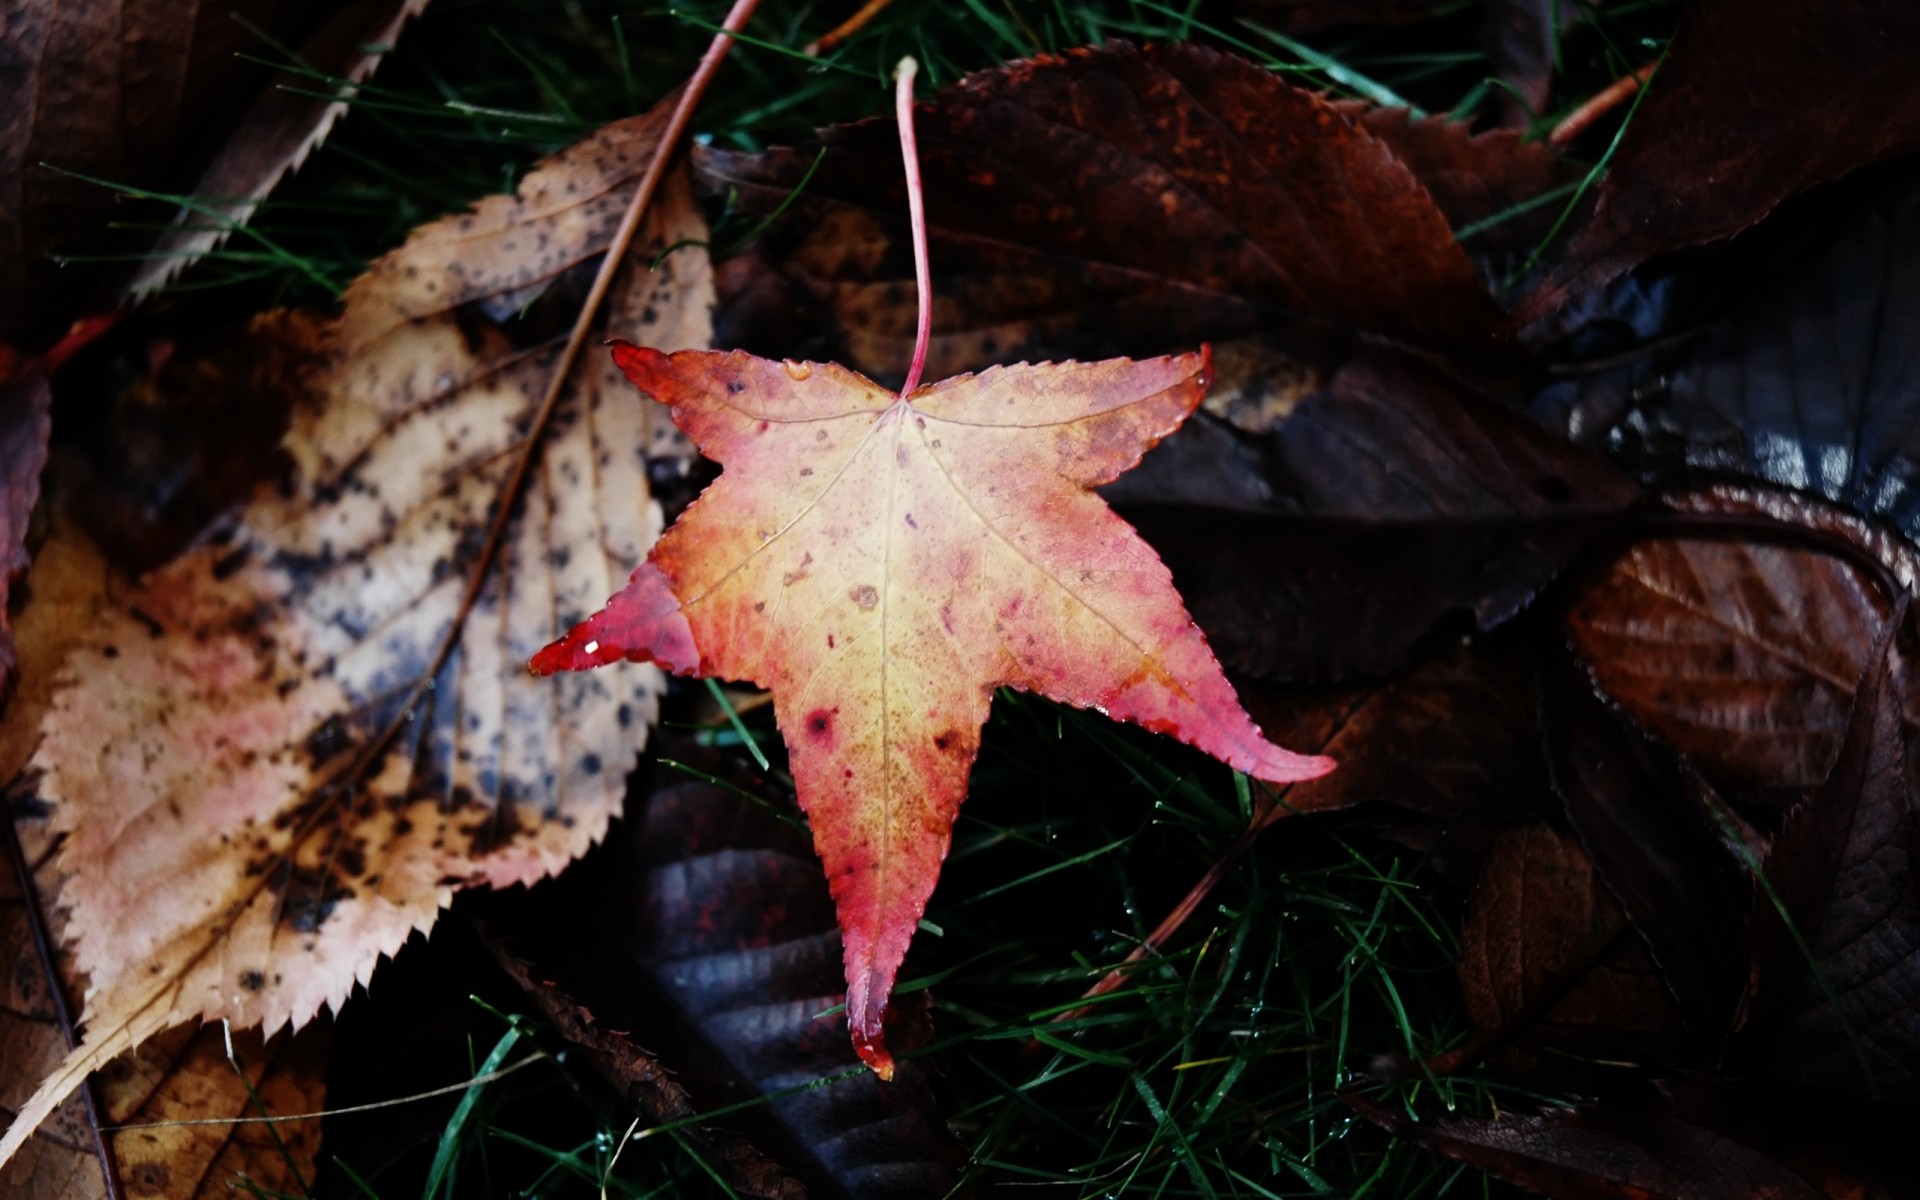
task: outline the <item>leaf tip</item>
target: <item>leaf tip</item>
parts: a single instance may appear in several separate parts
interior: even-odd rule
[[[861,1061],[883,1081],[891,1082],[895,1075],[896,1064],[886,1046],[878,1018],[869,1022],[855,1022],[850,1025],[853,1046]]]

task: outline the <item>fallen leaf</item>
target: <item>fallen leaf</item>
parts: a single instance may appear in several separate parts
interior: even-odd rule
[[[311,372],[314,349],[308,340],[254,334],[257,318],[182,327],[169,318],[133,317],[84,364],[75,364],[61,400],[62,435],[52,470],[62,478],[61,507],[81,526],[116,567],[135,577],[166,563],[188,548],[212,523],[248,501],[262,485],[283,479],[290,463],[278,449],[286,433],[295,397],[286,382]],[[120,386],[89,385],[99,374],[120,382]]]
[[[30,563],[26,548],[29,522],[40,494],[41,475],[47,461],[52,396],[48,378],[37,366],[29,365],[9,378],[0,377],[0,706],[10,697],[16,676],[17,657],[8,615],[13,587]]]
[[[1535,630],[1510,628],[1489,637],[1442,640],[1410,667],[1389,679],[1327,693],[1253,684],[1243,685],[1243,701],[1260,726],[1291,729],[1291,739],[1341,762],[1340,771],[1291,786],[1281,798],[1289,809],[1320,811],[1367,803],[1387,804],[1448,821],[1505,821],[1546,816],[1552,800],[1537,715]]]
[[[633,959],[703,1047],[711,1048],[727,1069],[698,1073],[689,1062],[682,1077],[715,1101],[730,1096],[732,1079],[765,1097],[764,1143],[783,1153],[816,1193],[903,1198],[953,1194],[968,1155],[946,1126],[927,1067],[908,1058],[899,1062],[890,1084],[861,1069],[832,1011],[845,1000],[841,947],[832,898],[803,828],[780,823],[772,808],[715,785],[686,782],[654,791],[632,832],[641,896]],[[888,1013],[888,1041],[898,1052],[911,1053],[932,1040],[931,1007],[903,1001]]]
[[[1746,936],[1752,885],[1714,825],[1702,786],[1685,774],[1672,751],[1641,734],[1595,694],[1585,673],[1563,653],[1544,673],[1541,706],[1555,788],[1564,801],[1567,817],[1599,874],[1642,939],[1678,1003],[1696,1046],[1709,1050],[1725,1041],[1749,981],[1750,954]]]
[[[1230,666],[1261,676],[1319,683],[1383,674],[1402,665],[1417,642],[1450,616],[1464,615],[1481,630],[1492,629],[1526,606],[1584,546],[1613,526],[1639,497],[1635,485],[1595,453],[1569,444],[1408,355],[1359,345],[1329,380],[1252,438],[1212,429],[1199,418],[1154,451],[1136,472],[1103,490],[1104,497],[1134,517],[1186,586],[1195,614]],[[1143,505],[1193,499],[1251,512],[1143,511]],[[1226,474],[1258,483],[1220,496],[1212,482]],[[1195,432],[1208,435],[1189,451]],[[1197,477],[1205,490],[1188,494]]]
[[[1469,1164],[1496,1177],[1560,1200],[1820,1200],[1822,1193],[1795,1173],[1756,1150],[1701,1127],[1675,1119],[1607,1109],[1549,1109],[1536,1115],[1507,1115],[1496,1118],[1446,1117],[1418,1121],[1348,1093],[1345,1098],[1365,1119],[1440,1154]]]
[[[297,49],[302,74],[284,73],[264,87],[190,189],[196,206],[179,210],[170,227],[148,249],[122,294],[136,300],[162,287],[247,222],[274,187],[303,163],[347,111],[349,99],[371,76],[409,21],[423,12],[430,0],[358,0],[336,7]],[[340,83],[334,99],[312,95],[316,74]]]
[[[1181,44],[1140,49],[1117,43],[976,73],[918,106],[916,120],[936,278],[929,377],[1020,360],[1154,354],[1300,319],[1334,323],[1473,362],[1511,364],[1516,350],[1506,323],[1426,192],[1387,146],[1321,99],[1244,60]],[[825,132],[825,154],[787,150],[753,155],[705,149],[696,161],[706,181],[756,211],[772,212],[813,172],[768,240],[774,259],[829,315],[840,358],[879,379],[902,378],[915,338],[912,270],[895,125],[875,120]]]
[[[311,0],[17,0],[0,32],[0,54],[11,66],[0,78],[0,261],[0,338],[37,347],[59,334],[112,272],[100,263],[63,265],[56,256],[138,250],[145,237],[110,234],[109,221],[125,219],[119,195],[94,179],[152,189],[183,189],[191,182],[209,134],[227,128],[238,95],[245,95],[269,74],[252,57],[271,44],[299,44],[302,28],[326,7]],[[391,0],[355,0],[362,9]]]
[[[1906,621],[1904,602],[1884,638],[1877,639],[1833,772],[1819,792],[1789,814],[1773,845],[1765,871],[1786,914],[1764,899],[1760,904],[1763,954],[1754,1035],[1761,1061],[1800,1084],[1828,1092],[1911,1098],[1920,1076],[1920,877],[1913,872],[1920,841],[1914,806],[1920,797],[1915,731],[1920,709],[1911,660],[1893,632]]]
[[[277,1029],[339,1002],[414,931],[427,928],[458,886],[525,884],[554,872],[600,837],[619,805],[629,763],[653,714],[657,672],[538,685],[518,665],[638,561],[650,537],[646,467],[655,453],[678,445],[601,361],[578,365],[470,614],[461,599],[556,356],[558,322],[577,308],[576,275],[603,253],[667,119],[659,110],[610,126],[531,171],[517,191],[425,228],[356,283],[284,445],[293,473],[97,621],[47,722],[37,761],[61,831],[78,965],[90,975],[85,1042],[41,1088],[36,1104],[58,1100],[90,1069],[164,1028],[200,1017]],[[657,255],[705,236],[684,176],[672,176],[615,281],[609,326],[668,345],[705,344],[712,284],[699,247]]]
[[[1862,166],[1920,147],[1920,77],[1913,73],[1907,48],[1920,43],[1920,8],[1904,0],[1691,0],[1666,62],[1656,73],[1598,191],[1595,211],[1556,265],[1551,280],[1525,301],[1521,320],[1527,322],[1656,255],[1732,236],[1758,221],[1791,196]]]
[[[741,353],[673,353],[619,345],[614,356],[638,387],[674,408],[675,419],[724,473],[672,528],[609,606],[534,658],[535,671],[578,670],[631,657],[679,672],[750,681],[772,693],[801,805],[808,813],[841,918],[853,1044],[880,1074],[892,1072],[881,1025],[894,977],[939,871],[995,687],[1011,686],[1177,736],[1254,777],[1279,782],[1311,777],[1332,767],[1270,745],[1246,716],[1153,552],[1088,489],[1115,478],[1191,413],[1207,387],[1205,352],[1164,359],[996,368],[896,395],[835,364],[772,363]]]
[[[218,1024],[168,1030],[103,1070],[99,1087],[109,1123],[117,1127],[111,1138],[120,1176],[129,1194],[176,1200],[221,1200],[248,1186],[268,1194],[300,1194],[313,1184],[323,1128],[319,1119],[258,1123],[257,1117],[318,1114],[324,1109],[328,1027],[318,1024],[265,1039],[255,1030],[232,1034],[233,1061],[227,1058],[227,1032]]]
[[[1707,263],[1701,271],[1741,281],[1729,306],[1702,319],[1703,329],[1671,353],[1647,356],[1636,383],[1639,401],[1613,433],[1625,460],[1645,477],[1682,482],[1737,476],[1813,493],[1920,538],[1920,326],[1920,173],[1902,164],[1826,203],[1806,203],[1752,235],[1765,240],[1746,264]]]
[[[1679,1014],[1650,956],[1575,837],[1547,822],[1533,822],[1508,827],[1497,835],[1482,868],[1461,933],[1460,981],[1467,1009],[1477,1029],[1499,1035],[1496,1061],[1507,1069],[1555,1087],[1592,1088],[1601,1077],[1627,1064],[1666,1066],[1687,1058]]]
[[[78,1038],[73,1018],[78,1006],[70,1002],[52,957],[58,942],[49,934],[53,906],[42,901],[57,896],[58,876],[48,852],[37,862],[27,861],[11,828],[0,833],[8,845],[0,858],[0,953],[10,965],[0,997],[0,1111],[11,1117],[31,1093],[36,1083],[58,1065]],[[0,1190],[9,1196],[102,1200],[109,1195],[106,1174],[110,1136],[101,1131],[99,1096],[90,1087],[69,1096],[0,1171]],[[25,798],[9,794],[7,820],[10,827]],[[44,825],[44,807],[38,817],[25,817]]]
[[[241,1175],[268,1190],[291,1190],[300,1179],[312,1180],[320,1130],[318,1121],[282,1125],[278,1143],[263,1125],[227,1125],[105,1130],[106,1126],[258,1116],[258,1110],[226,1055],[224,1031],[215,1025],[193,1030],[182,1027],[107,1065],[86,1091],[71,1095],[0,1172],[0,1188],[6,1195],[84,1200],[127,1194],[176,1197],[225,1196]],[[0,863],[9,884],[0,903],[0,947],[14,966],[0,1014],[0,1103],[10,1114],[74,1046],[80,992],[63,934],[68,924],[59,904],[65,883],[55,859],[59,841],[50,829],[49,810],[27,776],[8,792],[8,816],[31,874],[28,888],[7,862]],[[84,640],[111,586],[124,586],[59,506],[28,577],[33,599],[18,623],[23,672],[0,737],[0,777],[13,777],[31,752],[40,718],[52,700],[54,680],[67,653]],[[271,1112],[285,1116],[322,1109],[327,1029],[317,1026],[266,1043],[253,1031],[234,1034],[235,1047],[255,1093]],[[120,1190],[109,1189],[102,1165],[110,1158]]]
[[[1555,197],[1583,179],[1586,170],[1540,142],[1525,141],[1516,129],[1475,132],[1469,123],[1438,115],[1416,116],[1406,109],[1347,102],[1338,106],[1371,134],[1384,142],[1424,187],[1447,220],[1485,284],[1497,288],[1526,261],[1552,230],[1570,197]],[[1497,4],[1489,6],[1488,21],[1494,21]]]
[[[1890,536],[1808,500],[1760,490],[1726,487],[1673,500],[1683,512],[1750,522],[1743,539],[1646,536],[1613,562],[1574,602],[1568,618],[1573,643],[1594,679],[1638,724],[1687,756],[1707,776],[1742,801],[1777,810],[1824,782],[1844,736],[1853,696],[1889,607],[1870,575],[1834,548],[1856,547],[1867,561],[1904,562],[1899,577],[1912,579],[1911,555]],[[1755,541],[1755,525],[1777,536]]]

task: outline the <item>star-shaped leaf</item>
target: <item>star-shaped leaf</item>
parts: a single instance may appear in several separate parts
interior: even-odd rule
[[[840,366],[773,362],[741,353],[661,352],[620,344],[614,358],[641,389],[671,407],[676,421],[725,471],[669,531],[610,604],[533,659],[540,674],[633,658],[683,673],[749,680],[772,692],[799,799],[809,816],[843,927],[850,1027],[861,1057],[885,1076],[892,1066],[880,1033],[888,992],[940,870],[995,687],[1015,687],[1171,734],[1257,778],[1281,783],[1321,775],[1333,764],[1269,744],[1246,714],[1154,552],[1089,489],[1117,478],[1196,408],[1211,378],[1207,352],[1152,359],[998,367],[897,395]]]

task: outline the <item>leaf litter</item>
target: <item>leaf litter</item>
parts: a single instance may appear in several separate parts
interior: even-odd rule
[[[1807,273],[1729,297],[1705,335],[1611,307],[1614,293],[1580,293],[1583,251],[1541,259],[1570,302],[1547,326],[1589,346],[1609,322],[1666,342],[1633,348],[1617,362],[1558,364],[1612,385],[1626,368],[1625,407],[1577,431],[1641,467],[1677,445],[1686,484],[1642,470],[1657,506],[1540,433],[1482,437],[1515,409],[1532,367],[1483,287],[1524,253],[1581,167],[1513,139],[1392,113],[1338,108],[1200,50],[1109,48],[1001,68],[933,99],[929,157],[947,296],[939,350],[958,371],[1009,357],[1156,353],[1215,336],[1285,349],[1251,354],[1192,465],[1218,453],[1202,502],[1157,509],[1166,545],[1228,531],[1175,576],[1281,550],[1336,586],[1294,639],[1265,628],[1312,598],[1270,602],[1290,581],[1255,572],[1192,605],[1206,629],[1240,629],[1234,661],[1275,677],[1344,681],[1342,694],[1284,693],[1273,711],[1367,768],[1296,786],[1282,801],[1358,810],[1348,826],[1431,848],[1481,877],[1463,934],[1482,994],[1477,1033],[1426,1059],[1435,1092],[1485,1111],[1535,1102],[1498,1080],[1523,1069],[1534,1088],[1634,1098],[1622,1059],[1708,1100],[1480,1117],[1379,1121],[1415,1142],[1530,1186],[1594,1195],[1804,1194],[1804,1180],[1849,1180],[1844,1137],[1822,1158],[1760,1134],[1809,1083],[1850,1111],[1876,1112],[1869,1089],[1906,1090],[1902,994],[1904,906],[1899,817],[1897,670],[1875,672],[1885,619],[1912,579],[1899,484],[1903,398],[1884,337],[1858,341],[1860,297],[1818,287],[1820,274],[1867,278],[1898,314],[1901,209],[1881,239],[1864,223]],[[734,274],[814,301],[820,323],[753,331],[777,357],[824,345],[885,380],[905,363],[903,242],[883,123],[829,132],[819,175]],[[1189,228],[1233,231],[1234,197],[1209,188],[1204,165],[1223,113],[1286,112],[1345,175],[1383,186],[1356,214],[1314,187],[1290,193],[1306,229],[1365,242],[1369,217],[1394,212],[1435,271],[1411,308],[1389,274],[1360,268],[1296,291],[1261,273],[1174,266]],[[1422,485],[1476,479],[1529,523],[1562,511],[1580,518],[1534,566],[1475,547],[1471,520],[1424,571],[1406,549],[1476,497]],[[1904,146],[1894,112],[1822,147],[1812,169],[1721,197],[1741,228],[1811,182]],[[769,212],[813,155],[703,153],[702,170]],[[1658,79],[1622,146],[1679,146],[1716,121],[1746,139],[1745,117],[1664,108]],[[1614,213],[1671,203],[1704,173],[1692,153],[1650,185],[1625,153],[1604,194]],[[1378,367],[1382,340],[1452,383],[1360,389],[1361,403],[1335,404],[1343,363]],[[1632,288],[1712,265],[1775,236],[1826,200],[1785,206],[1746,240],[1643,269]],[[1393,646],[1331,655],[1357,560],[1375,559],[1363,637]],[[1151,1067],[1133,1081],[1162,1137],[1185,1070],[1212,1071],[1198,1041],[1170,1082]],[[1209,938],[1173,925],[1154,933],[1136,980],[1165,976],[1159,954],[1208,956]],[[578,278],[507,290],[529,320],[501,336],[524,351],[543,310]],[[1092,255],[1072,239],[1140,231],[1172,181],[1166,250],[1143,236]],[[1151,1145],[1125,1179],[1230,1179],[1184,1148],[1158,1177]],[[1819,112],[1816,72],[1786,75],[1769,111]],[[1111,1069],[1100,1021],[1073,1024],[1083,1073]],[[1831,327],[1839,356],[1796,356],[1784,372],[1768,354]],[[1456,384],[1473,393],[1442,419],[1401,419]],[[1872,4],[1829,9],[1832,39],[1855,37]],[[1382,450],[1390,465],[1346,489],[1340,471]],[[1727,980],[1753,970],[1752,1007],[1728,1005]],[[983,128],[1020,153],[983,167]],[[1538,453],[1564,487],[1527,492]],[[1294,1135],[1256,1114],[1254,1126],[1271,1149]],[[1238,843],[1219,871],[1265,869]],[[1694,43],[1680,43],[1665,78],[1685,80]],[[1770,872],[1742,896],[1729,863]],[[1103,115],[1094,97],[1125,98],[1128,122]],[[1754,957],[1725,926],[1756,921]],[[1896,201],[1905,189],[1897,162],[1880,173]],[[1767,629],[1784,636],[1785,659],[1766,661]],[[1434,231],[1466,232],[1464,247],[1440,250]],[[1314,559],[1345,525],[1353,547]],[[1455,557],[1496,568],[1445,577]],[[1711,27],[1714,4],[1700,2],[1688,28]],[[1560,671],[1570,637],[1586,671]],[[1123,148],[1126,167],[1084,165]],[[1858,469],[1827,470],[1846,445]],[[1893,897],[1854,911],[1852,895]]]
[[[87,1042],[54,1077],[56,1088],[164,1028],[200,1017],[276,1029],[335,1005],[465,886],[522,884],[553,873],[603,835],[655,707],[659,676],[646,671],[544,686],[524,676],[523,660],[637,563],[651,539],[648,464],[673,456],[678,440],[592,359],[574,369],[494,568],[464,614],[463,591],[558,354],[539,302],[578,309],[577,277],[602,256],[667,123],[666,108],[609,127],[529,175],[518,192],[424,229],[357,283],[337,324],[288,315],[273,330],[310,349],[312,373],[285,444],[293,474],[104,614],[69,662],[70,687],[55,700],[34,762],[61,833],[78,968],[88,973]],[[616,282],[609,328],[668,345],[704,345],[712,286],[702,252],[703,226],[683,177],[672,176]],[[437,649],[462,616],[450,654]]]

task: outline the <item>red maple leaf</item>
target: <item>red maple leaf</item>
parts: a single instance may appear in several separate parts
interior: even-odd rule
[[[629,659],[656,662],[674,672],[750,681],[771,691],[799,797],[827,872],[843,932],[849,1019],[856,1050],[884,1077],[892,1067],[881,1037],[882,1017],[898,967],[938,876],[995,687],[1014,687],[1175,736],[1257,778],[1280,783],[1315,777],[1333,765],[1268,743],[1245,713],[1155,553],[1091,489],[1120,475],[1195,409],[1211,379],[1207,352],[1152,359],[998,367],[896,395],[842,366],[773,362],[738,352],[661,352],[618,344],[614,359],[640,388],[671,407],[676,421],[724,470],[604,608],[533,659],[539,674]]]

